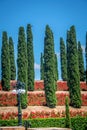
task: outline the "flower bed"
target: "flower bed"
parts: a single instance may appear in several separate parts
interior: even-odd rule
[[[36,106],[34,105],[41,106],[46,105],[46,103],[44,91],[35,91],[37,92],[33,91],[35,92],[28,92],[28,105],[31,106]]]
[[[28,119],[43,118],[58,118],[65,117],[65,110],[57,111],[53,110],[49,111],[46,111],[42,110],[44,111],[38,110],[40,111],[33,111],[33,110],[29,113],[28,111],[24,112],[22,112],[22,119]],[[0,112],[0,120],[4,120],[17,119],[18,117],[18,112],[17,111],[13,112],[11,111],[9,112]],[[70,116],[73,117],[79,116],[86,117],[87,115],[87,110],[86,112],[82,110],[70,110]]]
[[[57,91],[68,91],[69,87],[68,89],[67,82],[65,81],[57,81]],[[39,80],[35,81],[34,85],[34,89],[37,90],[44,90],[44,84],[43,80]],[[87,91],[87,87],[86,82],[80,82],[80,86],[82,91]],[[10,88],[12,91],[13,87],[14,86],[16,85],[16,80],[11,80],[10,84],[11,88]],[[1,81],[0,83],[0,90],[2,90]]]
[[[17,105],[17,101],[16,94],[14,94],[11,92],[7,92],[1,91],[0,94],[0,106],[16,106]]]
[[[28,105],[31,106],[36,106],[34,105],[38,106],[42,106],[46,105],[45,95],[44,91],[34,91],[32,92],[28,92]],[[17,101],[16,94],[11,93],[13,92],[8,92],[0,91],[0,106],[16,106],[17,105]],[[62,91],[57,91],[56,93],[57,101],[57,105],[61,105],[59,106],[65,105],[65,97],[68,96],[69,96],[69,92],[68,91],[62,92],[64,91],[60,92]],[[82,96],[82,104],[83,106],[87,106],[87,93],[85,92],[81,94]]]

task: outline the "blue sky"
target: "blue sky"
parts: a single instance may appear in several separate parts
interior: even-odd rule
[[[60,51],[59,52],[60,37],[63,37],[66,43],[66,31],[71,27],[69,26],[75,25],[77,34],[77,40],[81,41],[82,46],[84,49],[85,45],[85,36],[87,29],[87,0],[0,0],[0,47],[1,49],[2,39],[2,32],[7,30],[8,36],[12,36],[14,42],[15,52],[15,56],[17,59],[17,49],[18,33],[18,29],[20,26],[24,26],[25,30],[28,23],[32,25],[33,39],[34,50],[35,62],[35,79],[40,79],[40,53],[43,52],[44,42],[44,36],[45,28],[46,24],[49,24],[54,34],[55,50],[55,51],[58,55],[58,62],[59,76],[61,80],[60,65],[60,59],[59,55]],[[1,72],[1,68],[0,70]]]

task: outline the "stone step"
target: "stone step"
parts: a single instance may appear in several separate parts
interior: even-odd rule
[[[27,130],[72,130],[69,128],[61,128],[52,127],[48,128],[27,128]],[[19,127],[21,126],[17,127],[0,127],[0,130],[25,130],[25,127]]]

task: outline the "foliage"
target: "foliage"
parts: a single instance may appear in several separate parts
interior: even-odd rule
[[[56,127],[65,128],[65,118],[50,118],[46,119],[31,119],[27,120],[27,121],[31,123],[31,127],[34,128],[39,128],[44,127],[42,128],[51,127]],[[86,118],[82,117],[73,117],[75,118],[71,118],[72,128],[72,130],[86,130],[87,128],[87,116]],[[17,126],[18,123],[17,120],[0,120],[0,126]],[[23,126],[25,121],[25,120],[23,120]]]
[[[85,69],[84,71],[84,66],[83,53],[81,46],[80,40],[78,43],[78,57],[79,69],[80,81],[84,81],[85,79],[85,78],[84,75],[85,77],[84,73]]]
[[[87,117],[83,118],[83,117],[78,116],[74,118],[71,118],[72,129],[75,130],[86,130],[87,128]]]
[[[33,91],[34,89],[34,58],[33,45],[33,37],[32,33],[31,26],[29,23],[27,26],[27,52],[28,66],[28,89],[29,91]]]
[[[60,38],[60,52],[61,66],[61,76],[63,80],[63,81],[67,81],[67,64],[66,51],[65,45],[63,39],[64,38]]]
[[[66,99],[65,103],[66,109],[66,113],[65,111],[66,115],[65,124],[66,128],[71,128],[71,121],[70,116],[69,105],[69,101],[67,95],[66,97],[65,101]]]
[[[10,78],[11,80],[15,80],[16,76],[16,71],[15,62],[14,51],[14,47],[12,37],[9,37],[9,48],[10,62]]]
[[[41,52],[40,64],[40,72],[41,78],[39,79],[43,80],[44,78],[44,57],[42,53]]]
[[[70,95],[70,102],[71,106],[75,107],[76,108],[80,108],[81,106],[81,98],[80,83],[79,71],[78,62],[78,54],[77,47],[76,34],[75,27],[73,26],[71,26],[70,31],[67,32],[67,67],[68,79],[68,83]]]
[[[25,36],[24,27],[20,27],[19,29],[18,40],[18,57],[17,61],[18,71],[18,80],[26,84],[25,91],[26,89],[26,93],[24,94],[20,94],[22,95],[21,98],[21,104],[22,108],[26,108],[27,106],[27,49],[25,40]]]
[[[18,121],[16,120],[0,120],[0,126],[17,126],[18,125]]]
[[[52,31],[48,25],[46,25],[45,35],[44,42],[44,85],[45,89],[46,101],[48,107],[52,107],[52,108],[56,106],[56,99],[55,92],[56,88],[55,79],[55,67],[54,69],[55,65],[55,57],[54,46],[54,42],[53,35]]]
[[[87,31],[86,34],[86,44],[85,51],[86,63],[86,85],[87,83]]]
[[[5,91],[9,91],[10,87],[10,63],[9,52],[9,48],[8,39],[7,32],[3,32],[2,35],[2,44],[1,57],[1,67],[2,73],[1,77],[2,83],[2,89]]]
[[[58,65],[57,54],[55,54],[55,79],[56,83],[58,79]]]

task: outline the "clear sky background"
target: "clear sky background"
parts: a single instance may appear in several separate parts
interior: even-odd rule
[[[60,45],[59,47],[60,41],[60,37],[63,37],[65,42],[66,42],[66,31],[69,30],[70,26],[75,25],[77,34],[77,41],[79,40],[81,43],[84,51],[85,45],[85,37],[87,29],[87,0],[0,0],[0,48],[1,48],[2,42],[2,32],[7,30],[8,36],[12,36],[14,42],[15,52],[15,56],[17,59],[17,49],[18,33],[18,29],[20,26],[24,26],[26,32],[26,28],[27,24],[31,24],[32,25],[33,39],[34,50],[35,62],[35,79],[40,79],[40,53],[43,52],[44,44],[44,39],[45,27],[47,23],[51,28],[54,34],[55,50],[55,51],[58,55],[58,63],[59,77],[61,80],[60,65],[60,56],[59,58],[60,50]],[[1,65],[0,67],[0,74],[1,72]]]

